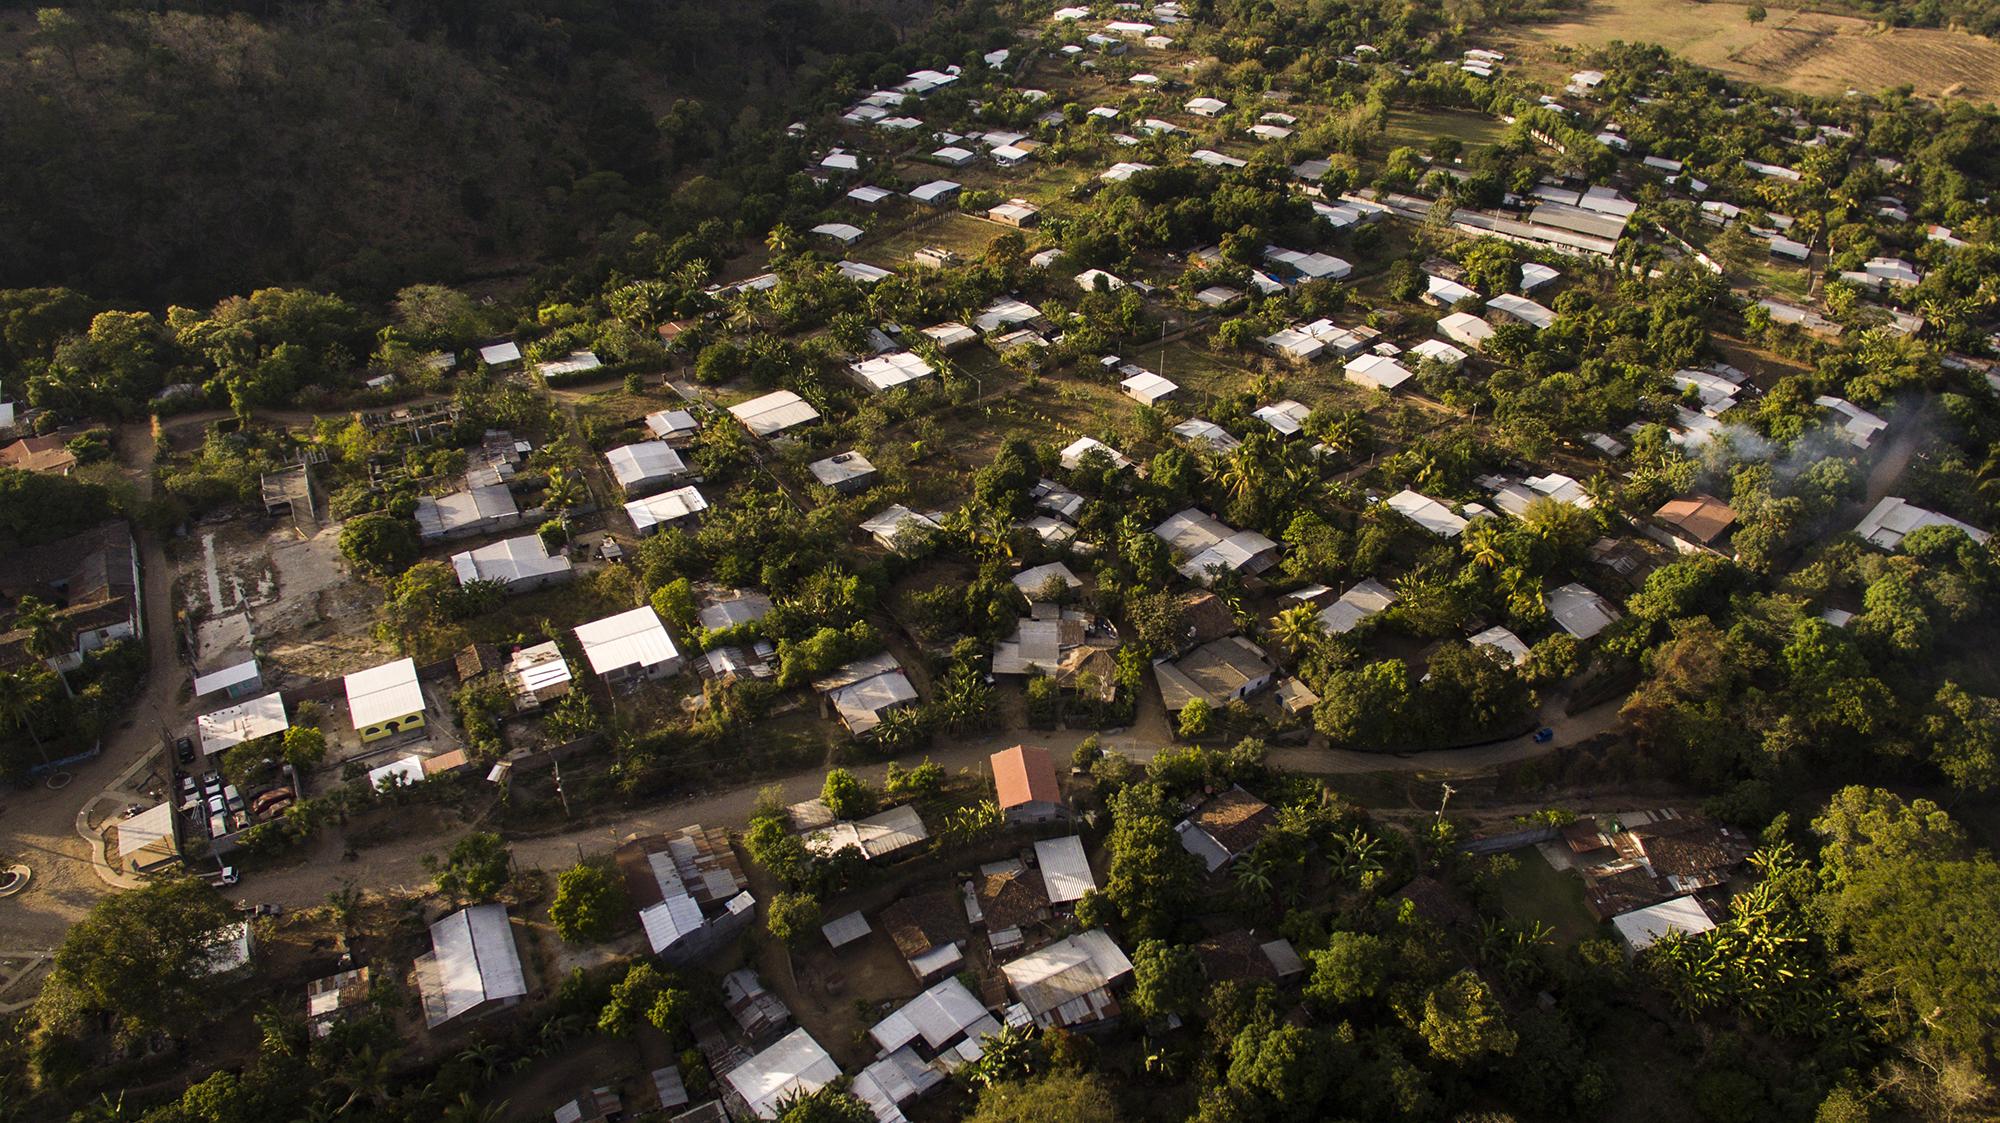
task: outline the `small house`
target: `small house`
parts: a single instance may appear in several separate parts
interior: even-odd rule
[[[532,711],[569,694],[572,687],[572,675],[562,651],[554,641],[545,642],[516,649],[504,668],[503,675],[517,711]]]
[[[1020,824],[1044,823],[1068,817],[1068,808],[1063,799],[1051,755],[1047,749],[1018,745],[991,755],[990,764],[1000,807],[1009,822]]]
[[[1267,804],[1238,785],[1209,797],[1174,827],[1182,847],[1202,861],[1208,873],[1214,873],[1226,867],[1253,847],[1266,831],[1277,822],[1276,812]]]
[[[812,462],[808,467],[815,480],[821,485],[846,495],[865,490],[877,482],[878,474],[872,463],[858,452],[850,451]]]
[[[353,727],[364,743],[425,726],[426,705],[413,659],[406,658],[344,676],[344,686]]]
[[[1206,643],[1176,659],[1154,661],[1153,668],[1165,708],[1171,713],[1177,713],[1197,697],[1217,709],[1233,700],[1246,698],[1270,685],[1277,669],[1262,648],[1241,636],[1232,635]]]
[[[573,630],[593,673],[610,685],[662,679],[677,673],[683,661],[656,611],[648,606],[642,606],[578,626]]]
[[[689,410],[667,410],[647,414],[645,424],[654,437],[672,447],[681,447],[692,441],[701,429],[699,423]]]
[[[624,508],[638,535],[642,537],[652,534],[664,527],[690,524],[710,506],[698,488],[691,485],[625,503]]]
[[[821,414],[797,394],[787,390],[781,390],[729,407],[729,412],[745,425],[754,436],[769,438],[795,427],[819,420]]]
[[[1706,494],[1697,494],[1668,501],[1653,513],[1658,526],[1648,528],[1652,535],[1683,553],[1709,553],[1716,552],[1737,521],[1737,513],[1722,501]]]
[[[1085,1028],[1115,1020],[1121,1011],[1112,988],[1132,974],[1131,961],[1103,929],[1088,929],[1001,965],[1002,974],[1034,1025]]]
[[[626,498],[637,498],[655,493],[687,475],[689,468],[676,450],[662,439],[619,446],[604,454],[611,473]]]
[[[572,563],[566,554],[550,555],[540,535],[525,535],[503,540],[453,555],[450,559],[461,587],[478,581],[497,582],[509,595],[525,593],[569,581],[573,575]]]
[[[426,1023],[432,1030],[452,1020],[479,1017],[517,1003],[528,993],[526,978],[505,906],[484,903],[457,911],[430,925],[431,951],[415,960],[415,978]]]

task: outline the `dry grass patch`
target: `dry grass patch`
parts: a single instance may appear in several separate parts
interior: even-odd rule
[[[1962,32],[1932,29],[1881,28],[1869,20],[1773,7],[1764,23],[1753,24],[1745,17],[1746,5],[1685,0],[1594,0],[1573,18],[1522,29],[1514,39],[1521,46],[1600,48],[1614,41],[1658,44],[1694,63],[1738,79],[1823,96],[1839,96],[1850,89],[1872,92],[1906,83],[1928,97],[1952,96],[1978,101],[2000,97],[2000,43]]]

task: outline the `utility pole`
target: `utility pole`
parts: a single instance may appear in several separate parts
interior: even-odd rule
[[[1442,793],[1439,807],[1435,821],[1441,822],[1446,806],[1451,795],[1455,794],[1455,789],[1447,781],[1441,784]]]
[[[556,792],[562,804],[566,819],[570,817],[570,810],[568,806],[560,771],[560,760],[552,755],[552,770]]]

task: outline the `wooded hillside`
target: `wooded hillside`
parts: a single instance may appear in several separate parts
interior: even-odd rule
[[[768,96],[819,80],[830,57],[894,42],[888,20],[803,0],[721,4],[595,0],[394,0],[379,4],[161,0],[142,9],[109,1],[55,9],[0,9],[0,233],[9,249],[0,262],[0,286],[61,283],[113,298],[198,301],[259,284],[293,281],[383,294],[411,278],[450,279],[531,268],[615,227],[620,213],[645,214],[664,178],[722,148],[732,132],[770,125],[755,108]]]

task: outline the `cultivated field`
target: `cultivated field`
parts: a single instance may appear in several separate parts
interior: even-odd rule
[[[1879,29],[1868,20],[1769,6],[1769,18],[1759,25],[1744,19],[1745,5],[1684,0],[1591,0],[1571,19],[1522,29],[1517,45],[1599,47],[1616,40],[1659,44],[1692,62],[1740,79],[1817,95],[1840,95],[1851,89],[1870,92],[1908,83],[1921,96],[1990,101],[2000,97],[2000,42],[1958,32],[1926,29]]]

